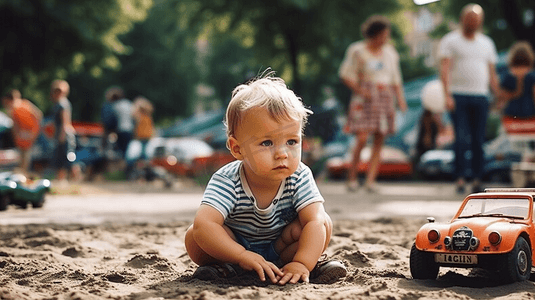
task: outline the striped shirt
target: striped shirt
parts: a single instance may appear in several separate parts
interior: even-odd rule
[[[201,204],[209,205],[219,211],[225,219],[224,224],[234,231],[242,236],[252,244],[259,244],[268,243],[278,238],[281,234],[284,227],[296,218],[299,211],[311,203],[325,202],[317,187],[311,171],[302,161],[295,172],[284,180],[283,180],[275,197],[267,208],[262,209],[258,207],[244,175],[241,161],[234,161],[224,166],[215,173],[210,180],[205,190]]]

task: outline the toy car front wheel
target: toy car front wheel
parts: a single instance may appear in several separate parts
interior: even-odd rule
[[[24,200],[16,199],[12,199],[11,204],[13,204],[21,208],[22,209],[26,209],[28,205],[28,202]]]
[[[9,203],[9,199],[7,195],[0,195],[0,211],[4,211],[6,210]]]
[[[414,279],[436,279],[439,271],[439,266],[434,260],[434,254],[418,250],[413,243],[410,254],[410,270],[411,274]]]
[[[33,208],[39,208],[43,207],[45,201],[45,197],[43,195],[39,200],[35,202],[31,202]]]
[[[512,282],[528,280],[531,274],[532,260],[530,247],[527,241],[523,237],[519,237],[516,242],[515,246],[512,251],[506,254],[503,261],[503,265],[501,269],[504,274],[504,279],[508,282]]]

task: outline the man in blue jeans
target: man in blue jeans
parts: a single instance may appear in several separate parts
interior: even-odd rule
[[[483,23],[484,13],[482,7],[476,4],[468,4],[463,9],[460,16],[461,28],[445,35],[442,39],[439,46],[440,74],[445,93],[446,107],[450,112],[453,121],[455,133],[455,174],[457,178],[457,190],[460,194],[465,192],[467,171],[470,167],[466,154],[467,150],[472,150],[471,166],[473,177],[472,193],[481,191],[481,179],[483,174],[484,162],[483,143],[485,138],[486,122],[488,116],[489,104],[488,98],[489,92],[489,84],[495,96],[499,92],[499,83],[495,68],[495,64],[497,60],[497,51],[494,43],[490,38],[479,31]]]

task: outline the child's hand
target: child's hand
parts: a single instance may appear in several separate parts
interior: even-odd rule
[[[243,269],[248,270],[252,270],[256,271],[261,281],[265,281],[266,273],[273,283],[277,283],[278,278],[282,277],[284,274],[279,268],[272,263],[267,261],[260,255],[256,253],[249,251],[245,251],[240,255],[240,259],[239,264]]]
[[[297,262],[290,262],[284,266],[282,270],[284,272],[284,276],[277,282],[281,285],[288,283],[288,282],[294,284],[301,280],[308,283],[309,281],[309,275],[310,273],[306,266],[301,263]]]

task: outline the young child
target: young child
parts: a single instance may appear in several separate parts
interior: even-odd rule
[[[153,135],[154,131],[154,128],[152,116],[154,108],[151,102],[146,98],[142,96],[139,96],[134,99],[133,110],[133,116],[135,121],[134,136],[135,139],[140,141],[142,145],[142,151],[140,159],[146,160],[147,158],[146,150],[148,142]]]
[[[239,275],[245,270],[256,272],[263,282],[268,276],[271,282],[283,285],[287,283],[308,282],[309,278],[324,282],[332,281],[346,275],[347,271],[344,265],[338,261],[317,262],[329,243],[332,231],[332,221],[324,209],[324,200],[317,187],[310,169],[301,162],[301,145],[303,128],[311,111],[305,108],[299,97],[287,88],[284,81],[269,73],[263,77],[255,79],[234,89],[226,114],[227,146],[237,160],[224,166],[213,175],[206,189],[192,226],[187,231],[185,241],[187,251],[191,259],[200,266],[194,274],[195,278],[206,280]]]

